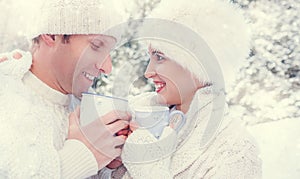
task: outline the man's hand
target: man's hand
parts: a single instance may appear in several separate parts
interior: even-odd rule
[[[122,135],[126,137],[127,140],[127,138],[132,132],[134,130],[137,128],[137,124],[135,122],[131,121],[129,127],[121,130],[115,134],[119,136]],[[106,167],[110,169],[115,169],[119,167],[123,164],[121,159],[122,158],[118,157],[117,158],[110,162]]]
[[[100,169],[107,165],[114,159],[121,155],[121,149],[124,143],[125,143],[126,135],[117,135],[118,132],[127,129],[129,124],[129,121],[131,117],[127,112],[117,111],[113,111],[109,113],[94,121],[86,126],[82,127],[79,124],[79,117],[80,115],[78,107],[74,112],[70,114],[69,121],[70,119],[68,138],[71,139],[76,139],[80,141],[85,144],[88,148],[94,155],[98,163],[98,168]]]

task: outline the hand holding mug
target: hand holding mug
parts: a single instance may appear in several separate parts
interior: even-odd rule
[[[140,126],[135,130],[133,131],[126,141],[123,148],[122,157],[123,162],[131,176],[134,178],[146,178],[150,176],[154,178],[172,178],[171,172],[169,171],[172,153],[175,151],[177,143],[177,133],[185,123],[185,115],[180,111],[175,110],[170,112],[168,107],[160,106],[150,106],[146,107],[137,107],[133,109],[134,121]],[[153,169],[159,172],[155,173],[152,173]]]
[[[169,172],[172,153],[175,151],[177,142],[177,132],[173,129],[168,126],[163,129],[162,135],[158,138],[154,137],[152,133],[148,130],[139,128],[133,131],[133,133],[129,136],[124,145],[122,155],[122,160],[128,171],[133,178],[147,178],[150,176],[154,178],[173,178],[170,170]],[[157,173],[152,173],[153,169]]]
[[[116,137],[115,133],[125,128],[128,128],[129,122],[131,117],[129,113],[120,111],[113,111],[108,113],[93,121],[85,126],[80,126],[79,121],[79,108],[77,108],[75,112],[71,113],[70,118],[68,139],[75,139],[80,141],[87,146],[88,149],[92,152],[95,157],[98,164],[98,168],[100,169],[104,167],[108,164],[114,159],[121,155],[121,147],[125,142],[126,136],[121,135]]]

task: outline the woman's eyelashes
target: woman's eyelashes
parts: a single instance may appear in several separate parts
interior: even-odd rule
[[[162,55],[157,53],[156,56],[157,60],[160,61],[166,60],[164,59],[166,58]]]
[[[166,59],[166,58],[163,53],[157,50],[154,50],[152,53],[152,54],[157,61],[162,61]]]

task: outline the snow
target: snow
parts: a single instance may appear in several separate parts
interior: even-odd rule
[[[295,118],[293,119],[289,119],[272,122],[269,122],[247,127],[250,133],[255,137],[258,144],[260,148],[261,155],[260,156],[263,162],[263,179],[296,179],[300,178],[300,118]]]

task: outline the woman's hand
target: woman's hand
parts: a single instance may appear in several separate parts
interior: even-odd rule
[[[171,156],[174,151],[176,147],[177,137],[177,133],[171,127],[166,127],[163,132],[159,139],[155,138],[147,129],[136,129],[128,138],[123,148],[122,158],[123,162],[132,178],[146,178],[150,176],[154,178],[172,178],[171,174],[169,170],[171,161]]]

